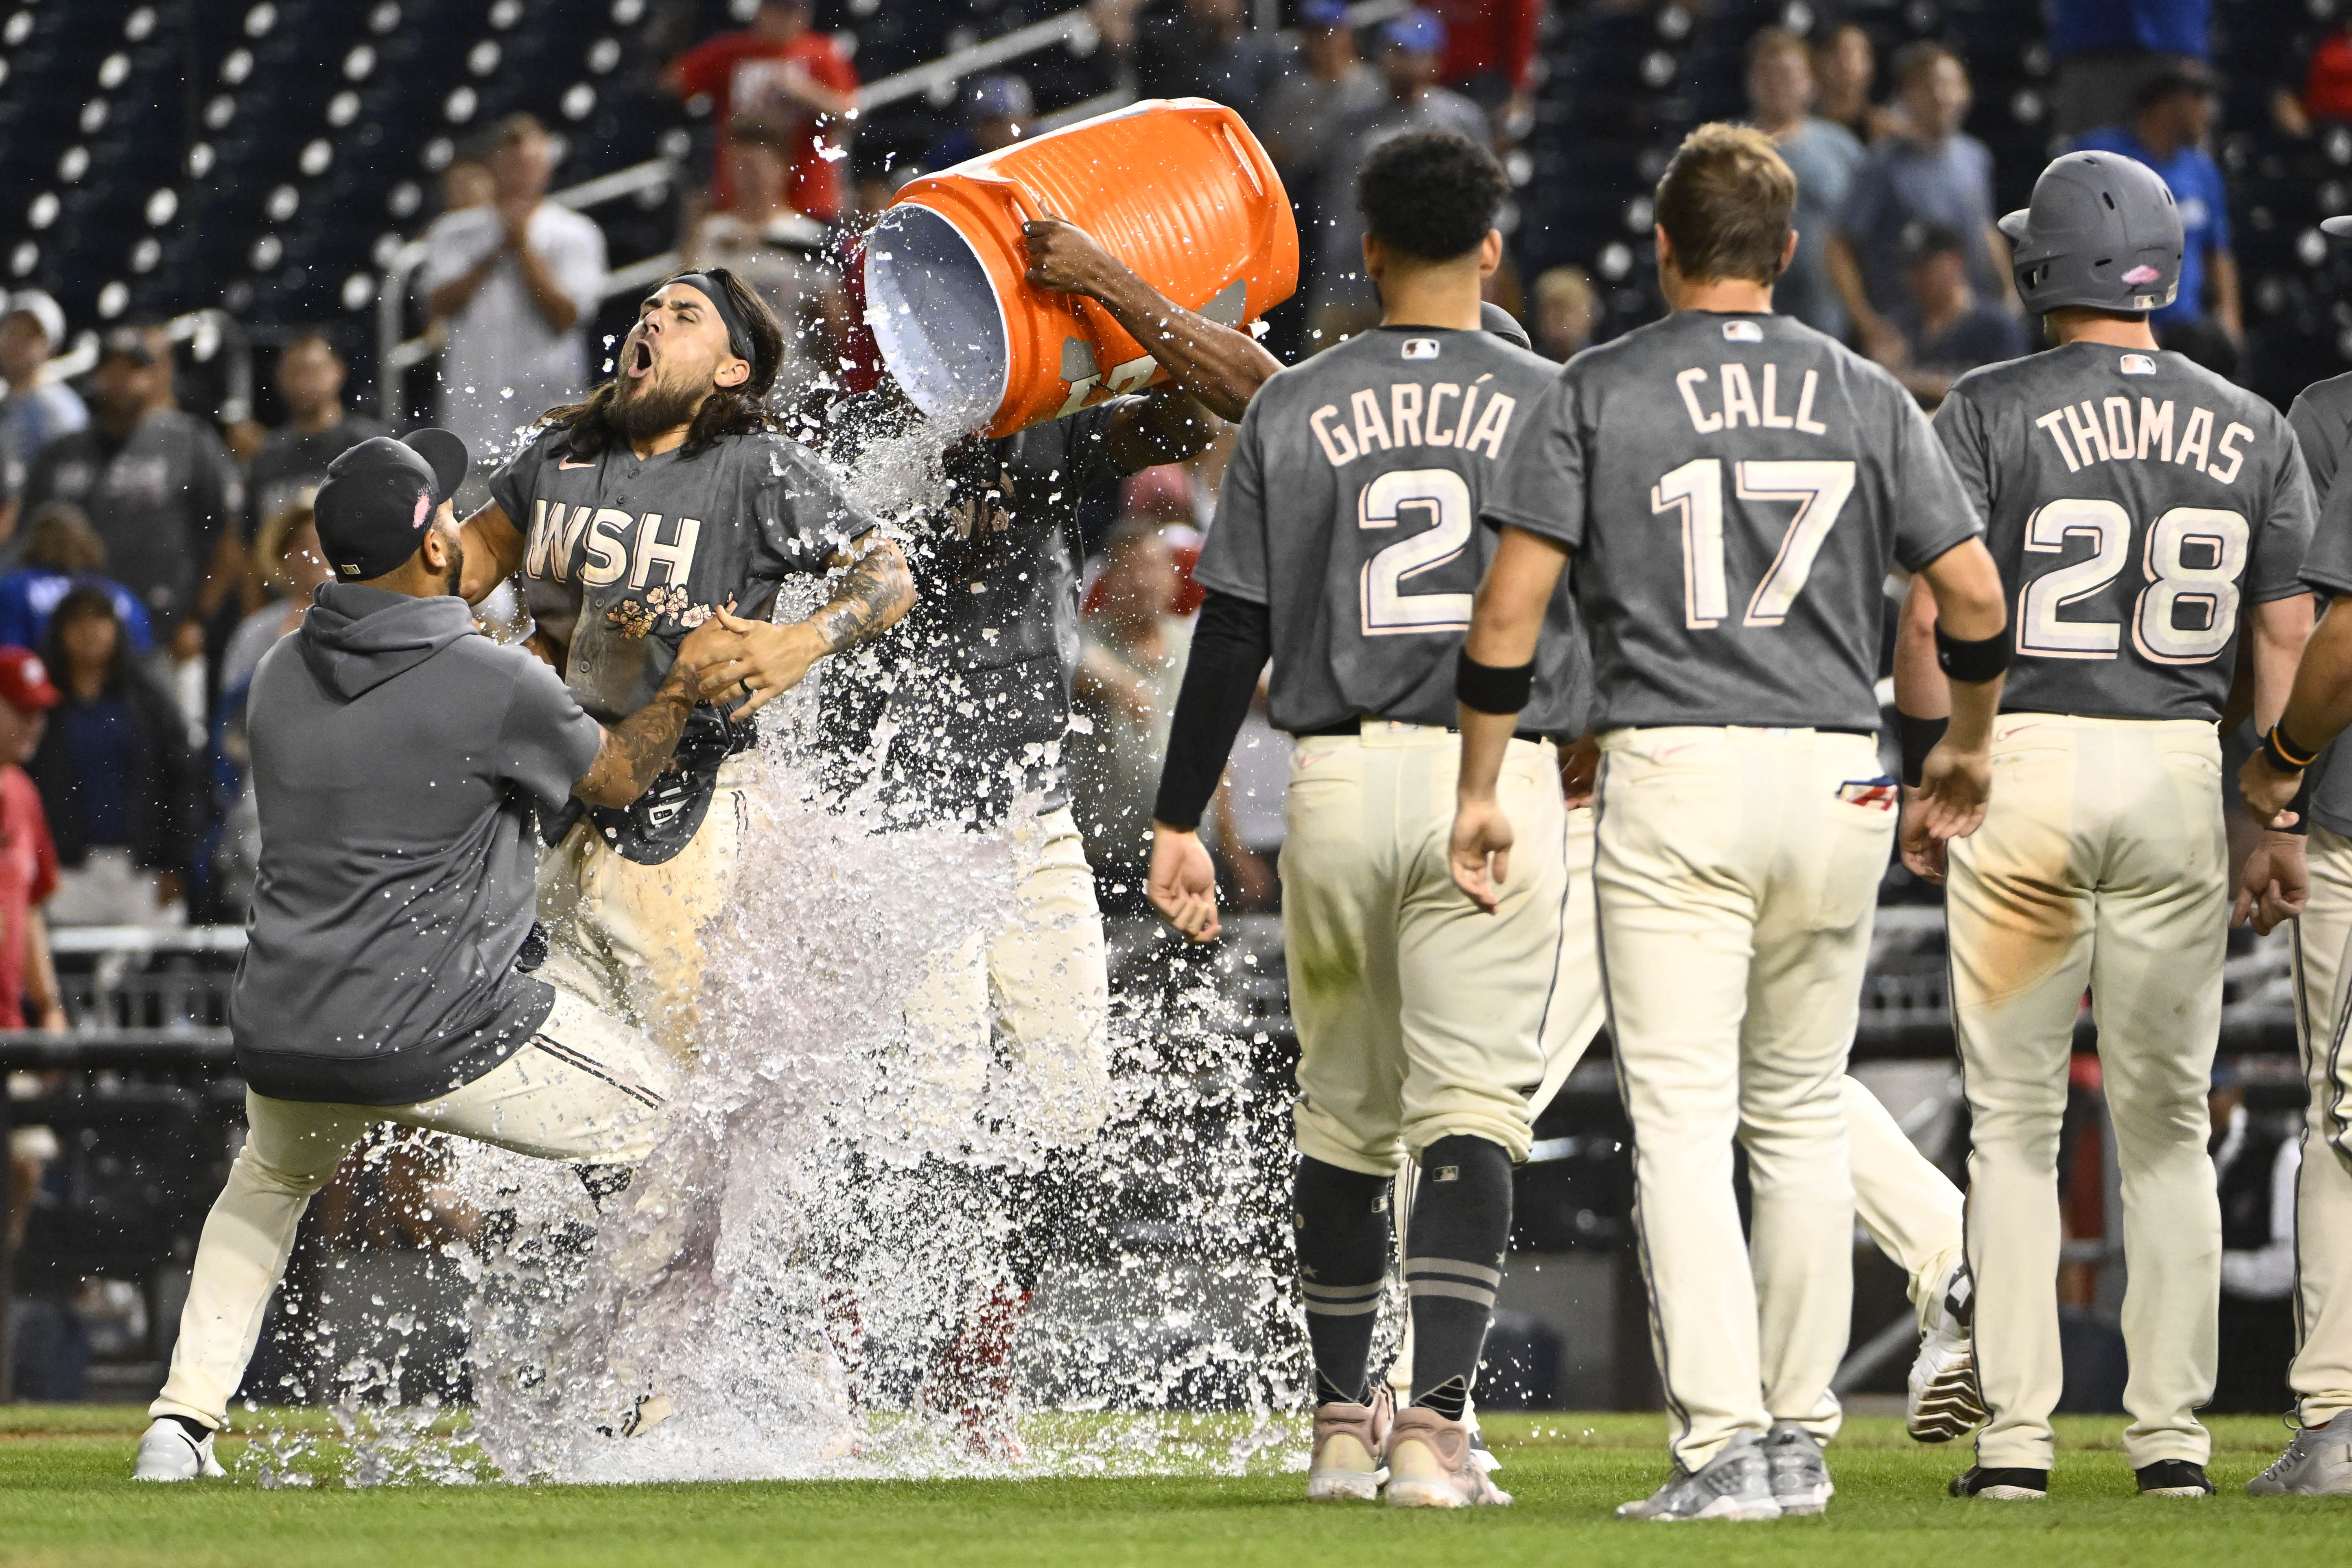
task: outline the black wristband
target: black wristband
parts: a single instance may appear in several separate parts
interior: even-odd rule
[[[2011,652],[2006,632],[1975,642],[1960,641],[1948,636],[1940,623],[1934,630],[1938,666],[1948,679],[1967,683],[1980,683],[1996,678],[2008,668]]]
[[[1515,667],[1496,667],[1477,663],[1464,648],[1457,657],[1455,695],[1462,706],[1475,712],[1491,715],[1515,715],[1526,708],[1532,693],[1534,662]]]
[[[1898,708],[1896,717],[1901,760],[1901,778],[1905,787],[1918,788],[1922,782],[1924,765],[1928,754],[1943,737],[1948,727],[1949,718],[1919,718],[1902,713]]]
[[[2307,835],[2311,825],[2311,809],[2314,786],[2312,774],[2307,770],[2304,773],[2296,794],[2288,808],[2295,816],[2294,823],[2284,829],[2272,830],[2299,836]]]
[[[2317,758],[2319,752],[2304,747],[2284,733],[2283,725],[2274,725],[2262,738],[2260,748],[2269,764],[2276,770],[2284,773],[2306,770]]]

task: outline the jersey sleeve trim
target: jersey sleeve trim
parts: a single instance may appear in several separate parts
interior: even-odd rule
[[[1550,539],[1573,549],[1580,547],[1583,531],[1572,521],[1553,516],[1540,517],[1490,507],[1481,509],[1480,519],[1482,526],[1498,530],[1506,526]]]
[[[1253,604],[1270,607],[1271,596],[1262,588],[1244,584],[1228,577],[1204,559],[1195,566],[1192,574],[1193,581],[1203,589]]]

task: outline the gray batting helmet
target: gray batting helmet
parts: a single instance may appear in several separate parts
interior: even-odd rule
[[[1531,339],[1523,326],[1503,308],[1490,302],[1481,302],[1481,329],[1487,333],[1500,337],[1524,350],[1533,351]]]
[[[2177,293],[2184,247],[2182,223],[2177,204],[2163,180],[2146,165],[2122,154],[2078,151],[2051,162],[2037,181],[2030,207],[2000,218],[1998,227],[2012,242],[2016,286],[2024,308],[2035,315],[2067,306],[2125,312],[2146,312],[2171,305]]]

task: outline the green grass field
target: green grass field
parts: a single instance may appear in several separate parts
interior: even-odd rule
[[[1599,1568],[1657,1563],[2004,1568],[2016,1563],[2153,1565],[2340,1562],[2352,1531],[2352,1499],[2251,1500],[2239,1489],[2275,1452],[2282,1432],[2272,1419],[2217,1419],[2216,1498],[2200,1502],[2136,1499],[2118,1446],[2121,1419],[2069,1418],[2050,1502],[2008,1505],[1953,1501],[1941,1490],[1966,1453],[1910,1444],[1891,1417],[1856,1417],[1831,1454],[1840,1490],[1827,1518],[1763,1524],[1656,1526],[1612,1521],[1613,1504],[1649,1490],[1663,1473],[1663,1422],[1658,1416],[1559,1415],[1486,1418],[1517,1507],[1448,1515],[1305,1504],[1298,1475],[1213,1478],[675,1485],[266,1490],[236,1477],[238,1444],[222,1444],[232,1479],[176,1489],[137,1487],[125,1479],[142,1417],[133,1409],[0,1407],[0,1564],[254,1568],[386,1563],[581,1568],[716,1563],[837,1563],[857,1568],[915,1564],[1180,1564],[1425,1563],[1454,1568]]]

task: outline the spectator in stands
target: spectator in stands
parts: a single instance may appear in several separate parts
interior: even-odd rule
[[[1017,75],[999,74],[980,77],[965,93],[962,125],[932,147],[926,161],[930,169],[939,171],[1013,144],[1024,134],[1034,117],[1034,102],[1027,81]]]
[[[5,395],[0,395],[0,541],[12,536],[31,464],[51,439],[86,428],[89,413],[71,387],[49,378],[47,361],[62,346],[67,332],[62,310],[52,297],[37,289],[17,289],[6,295],[5,314],[0,314],[0,380],[5,380]]]
[[[686,267],[697,269],[716,265],[731,268],[759,293],[786,329],[786,355],[775,382],[777,396],[792,405],[818,384],[835,384],[837,355],[850,330],[850,308],[840,272],[831,258],[828,229],[791,206],[788,197],[791,141],[786,133],[768,121],[738,118],[726,135],[735,202],[732,208],[708,212],[697,222],[683,248]]]
[[[1875,49],[1867,32],[1851,22],[1833,28],[1812,47],[1811,62],[1816,89],[1814,111],[1820,118],[1843,127],[1860,142],[1868,143],[1885,132],[1899,117],[1874,104],[1870,96],[1875,78]]]
[[[278,597],[243,619],[229,640],[223,658],[219,686],[226,695],[250,679],[263,654],[281,638],[298,629],[320,585],[332,579],[332,571],[324,559],[307,498],[271,516],[258,529],[255,554],[267,587]]]
[[[110,599],[100,590],[82,588],[68,594],[55,612],[44,653],[62,695],[30,764],[64,870],[49,917],[59,925],[178,925],[184,917],[184,882],[201,818],[204,782],[188,747],[184,721],[174,700],[136,664]]]
[[[1830,275],[1865,350],[1884,363],[1895,362],[1905,351],[1900,330],[1889,319],[1908,295],[1903,256],[1905,236],[1916,225],[1942,223],[1961,234],[1969,281],[1979,297],[2007,301],[2013,298],[2007,245],[1994,227],[1991,156],[1983,144],[1959,130],[1972,99],[1969,81],[1958,58],[1940,45],[1917,42],[1899,52],[1894,63],[1905,127],[1873,144],[1857,172],[1839,231],[1826,248]]]
[[[2161,343],[2227,376],[2234,373],[2243,330],[2239,273],[2231,248],[2227,190],[2221,169],[2203,146],[2211,130],[2215,87],[2202,67],[2168,68],[2148,78],[2138,95],[2129,125],[2106,125],[2081,138],[2079,148],[2121,153],[2153,168],[2170,190],[2181,218],[2185,241],[2178,293],[2172,305],[2152,313],[2151,323]]]
[[[141,598],[160,627],[170,627],[174,657],[190,660],[203,653],[203,624],[241,584],[243,556],[238,523],[244,513],[243,478],[211,423],[176,408],[170,339],[161,327],[124,327],[109,334],[91,380],[98,407],[92,426],[51,441],[32,465],[24,502],[30,511],[59,499],[79,507],[104,545],[110,574]]]
[[[1591,278],[1580,267],[1564,266],[1549,269],[1537,278],[1534,288],[1536,307],[1534,340],[1538,353],[1562,363],[1592,343],[1597,323],[1597,302]]]
[[[1490,113],[1496,133],[1517,141],[1532,125],[1535,71],[1544,0],[1424,0],[1425,5],[1445,26],[1445,45],[1440,66],[1440,81],[1475,101]]]
[[[1158,768],[1181,680],[1191,628],[1174,613],[1181,585],[1174,561],[1158,530],[1149,521],[1129,515],[1115,527],[1105,546],[1101,573],[1089,597],[1075,706],[1092,726],[1090,735],[1070,737],[1071,796],[1107,911],[1141,913]]]
[[[2127,120],[2147,84],[2167,73],[2207,66],[2211,53],[2210,0],[2051,0],[2048,47],[2057,65],[2053,103],[2057,133],[2071,139]]]
[[[1345,0],[1304,0],[1298,13],[1303,68],[1287,73],[1269,96],[1262,118],[1253,124],[1296,203],[1312,194],[1339,126],[1377,105],[1386,94],[1380,75],[1360,57],[1355,30],[1348,25]]]
[[[1133,62],[1139,95],[1150,98],[1202,96],[1233,108],[1255,128],[1263,103],[1288,62],[1276,41],[1248,27],[1244,0],[1159,0],[1145,8],[1136,20]]]
[[[341,397],[348,373],[345,361],[325,329],[310,329],[298,333],[282,347],[276,371],[277,386],[289,414],[287,423],[268,434],[248,468],[247,487],[251,516],[257,520],[268,518],[308,498],[323,478],[328,464],[354,444],[392,431],[375,420],[347,412]]]
[[[0,1028],[17,1030],[32,1027],[60,1033],[69,1027],[50,955],[44,906],[57,887],[59,868],[37,792],[20,766],[37,747],[47,714],[59,696],[37,657],[21,646],[0,646]],[[0,1179],[0,1249],[20,1249],[44,1169],[61,1152],[54,1132],[47,1126],[15,1126],[9,1131],[5,1179]]]
[[[2283,84],[2274,89],[2272,101],[2273,117],[2279,129],[2297,138],[2311,135],[2315,123],[2341,123],[2352,120],[2352,31],[2341,26],[2330,28],[2313,44],[2307,56],[2297,54],[2280,74]]]
[[[486,159],[473,152],[460,152],[455,155],[441,173],[443,212],[453,212],[488,205],[495,199],[496,184]]]
[[[1829,276],[1825,252],[1865,152],[1860,141],[1841,123],[1808,112],[1816,93],[1811,52],[1796,33],[1773,26],[1758,31],[1748,45],[1748,87],[1756,126],[1772,138],[1796,180],[1795,225],[1799,246],[1790,266],[1780,274],[1772,297],[1775,309],[1835,338],[1844,339],[1846,313]]]
[[[1938,405],[1955,380],[1969,370],[2019,357],[2028,350],[2023,328],[2016,315],[1977,296],[1969,282],[1963,235],[1948,225],[1928,224],[1906,238],[1905,263],[1909,296],[1894,319],[1902,334],[1906,352],[1889,367],[1930,413]]]
[[[420,278],[431,317],[446,329],[440,364],[439,424],[457,434],[485,465],[502,461],[518,429],[548,408],[573,401],[587,384],[586,322],[599,301],[605,274],[605,245],[601,229],[589,217],[544,199],[553,166],[551,139],[534,118],[519,113],[499,123],[488,161],[496,193],[490,205],[443,214],[426,231]]]
[[[1445,41],[1445,27],[1432,13],[1415,8],[1392,18],[1382,26],[1381,70],[1387,90],[1381,99],[1341,123],[1332,140],[1334,154],[1327,162],[1318,205],[1322,239],[1308,343],[1309,352],[1375,326],[1381,313],[1377,296],[1362,271],[1363,221],[1355,199],[1355,176],[1363,161],[1379,144],[1404,131],[1432,129],[1455,130],[1482,143],[1490,138],[1486,116],[1471,99],[1437,85],[1437,73]]]
[[[44,907],[58,887],[60,868],[39,794],[23,767],[40,746],[48,716],[60,698],[40,659],[26,648],[0,645],[0,1029],[63,1030],[68,1026],[47,944]]]
[[[100,586],[113,600],[136,656],[143,659],[153,651],[151,623],[144,607],[126,587],[105,577],[106,548],[79,507],[59,500],[42,507],[26,528],[21,565],[0,578],[0,644],[33,648],[43,645],[52,614],[68,593],[80,586]]]
[[[831,125],[845,120],[856,108],[859,77],[838,39],[813,29],[814,0],[761,0],[749,28],[713,37],[673,60],[662,75],[662,86],[681,99],[709,98],[722,148],[713,183],[714,205],[723,209],[732,204],[733,189],[723,150],[726,135],[737,116],[746,115],[785,127],[793,141],[790,201],[794,209],[822,223],[834,224],[844,209],[841,180],[832,157]]]

